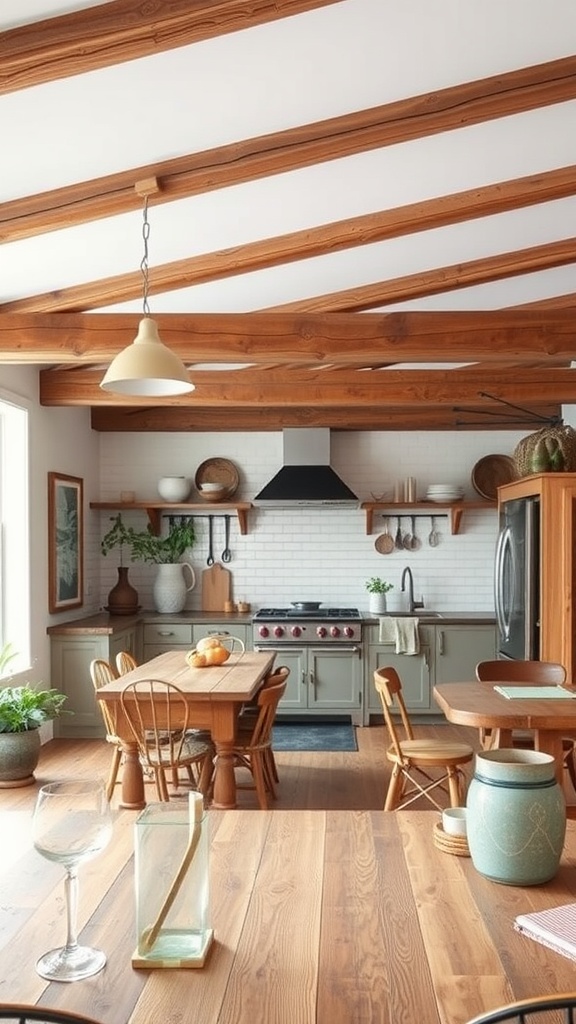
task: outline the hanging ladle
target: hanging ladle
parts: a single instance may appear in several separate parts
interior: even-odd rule
[[[412,533],[410,545],[410,549],[413,551],[419,550],[421,546],[421,540],[416,534],[415,520],[415,516],[411,516],[411,525]]]
[[[209,521],[209,548],[207,561],[207,565],[211,567],[214,563],[213,550],[213,518],[211,515],[208,517]]]
[[[403,550],[404,548],[402,532],[401,523],[401,517],[397,516],[397,529],[395,537],[395,548],[398,550]]]
[[[221,555],[222,562],[227,563],[231,561],[231,553],[229,545],[230,533],[230,515],[224,515],[225,529],[225,547]]]
[[[435,524],[435,517],[431,515],[431,531],[429,535],[428,540],[429,546],[434,547],[438,545],[439,541],[439,535],[436,529]]]

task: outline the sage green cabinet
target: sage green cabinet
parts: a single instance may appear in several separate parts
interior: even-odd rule
[[[362,724],[363,686],[363,667],[361,647],[344,645],[340,649],[337,645],[300,648],[295,645],[277,649],[275,668],[285,665],[290,669],[286,692],[278,708],[278,715],[303,714],[309,716],[330,715],[351,715],[354,724]]]
[[[395,654],[393,646],[379,644],[379,628],[373,625],[366,628],[367,655],[366,664],[366,689],[367,693],[365,723],[369,722],[370,714],[382,714],[382,706],[373,681],[373,674],[376,669],[388,666],[394,667],[401,678],[404,699],[409,711],[419,714],[442,714],[431,694],[436,683],[471,680],[475,678],[475,668],[478,661],[495,659],[496,653],[496,628],[494,624],[477,624],[420,625],[420,650],[418,655],[407,655]]]
[[[246,649],[252,649],[252,627],[244,624],[232,624],[228,621],[219,622],[215,621],[208,623],[194,624],[193,629],[193,636],[194,646],[201,638],[215,634],[223,634],[237,637],[243,641]]]
[[[403,697],[409,712],[430,713],[431,705],[431,692],[433,683],[435,635],[434,627],[421,626],[419,630],[420,642],[420,649],[417,655],[396,654],[392,644],[380,644],[378,627],[369,626],[366,631],[368,635],[367,680],[366,723],[368,724],[370,714],[382,714],[382,705],[374,684],[374,672],[378,669],[388,667],[395,668],[402,682]]]
[[[51,635],[51,686],[66,694],[65,710],[74,712],[72,716],[66,715],[54,721],[54,736],[66,738],[100,738],[106,736],[101,713],[96,700],[90,674],[90,662],[95,659],[103,659],[115,665],[116,655],[121,651],[129,651],[139,660],[139,627],[133,627],[107,634],[89,633],[70,635]]]
[[[231,625],[230,622],[184,623],[180,621],[144,622],[143,631],[143,660],[147,661],[169,650],[181,650],[186,652],[194,648],[200,639],[215,633],[233,635],[242,640],[248,649],[251,633],[249,627],[244,624]]]

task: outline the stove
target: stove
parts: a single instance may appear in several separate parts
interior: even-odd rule
[[[354,608],[344,608],[322,607],[313,611],[300,611],[292,607],[284,608],[261,608],[253,617],[254,643],[260,645],[280,643],[359,643],[362,637],[362,624],[359,610]]]

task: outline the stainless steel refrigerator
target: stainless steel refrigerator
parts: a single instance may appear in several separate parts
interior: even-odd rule
[[[497,657],[519,660],[539,660],[539,556],[540,548],[540,505],[538,496],[506,501],[501,507],[495,562],[495,606],[498,632]]]

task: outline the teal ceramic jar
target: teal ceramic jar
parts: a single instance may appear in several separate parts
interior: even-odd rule
[[[537,751],[516,748],[485,751],[476,755],[474,776],[470,784],[467,797],[467,836],[470,853],[475,869],[493,881],[513,885],[536,885],[550,880],[557,872],[564,843],[566,824],[566,810],[563,790],[556,780],[554,757]]]

